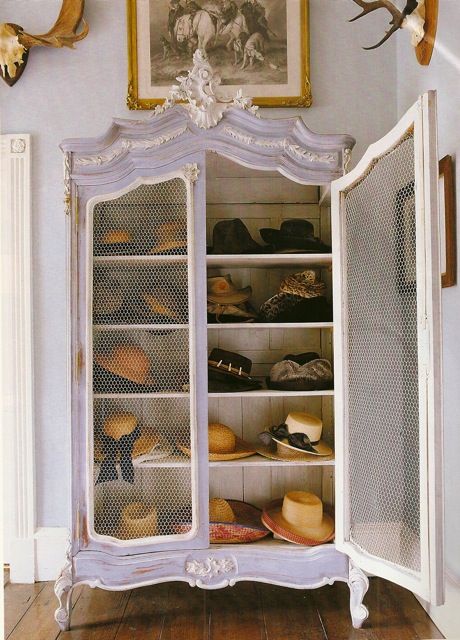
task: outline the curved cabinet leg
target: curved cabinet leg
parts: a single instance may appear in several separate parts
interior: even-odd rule
[[[364,597],[369,587],[369,581],[367,577],[360,568],[356,567],[350,559],[349,564],[349,577],[348,584],[350,591],[350,609],[353,626],[355,628],[360,628],[369,615],[369,612],[367,608],[363,603]]]
[[[70,626],[71,598],[73,586],[72,575],[72,562],[70,553],[70,549],[67,555],[67,562],[62,570],[60,575],[55,583],[54,590],[59,602],[59,605],[55,612],[55,619],[61,630],[65,631],[69,630]]]

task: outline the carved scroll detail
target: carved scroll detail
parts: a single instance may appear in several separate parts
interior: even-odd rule
[[[360,628],[369,615],[369,612],[367,608],[363,603],[364,597],[369,587],[369,581],[367,577],[361,569],[355,565],[349,560],[349,577],[348,584],[350,591],[350,609],[353,626],[355,628]]]
[[[225,134],[247,145],[253,145],[264,148],[282,149],[287,151],[297,157],[310,162],[326,163],[330,164],[336,162],[338,158],[336,153],[319,153],[310,151],[296,144],[291,143],[286,138],[270,139],[262,139],[255,136],[249,135],[242,131],[234,127],[226,125],[223,130]]]
[[[73,585],[72,574],[72,564],[71,545],[69,541],[69,544],[66,555],[67,561],[62,570],[60,575],[55,583],[54,590],[59,602],[59,605],[55,612],[55,619],[62,631],[63,630],[68,630],[70,625],[71,593]]]
[[[236,570],[237,568],[236,561],[232,558],[223,558],[219,559],[212,557],[208,557],[205,561],[193,560],[186,561],[185,566],[185,570],[188,574],[205,580],[209,580],[221,574],[226,574]]]

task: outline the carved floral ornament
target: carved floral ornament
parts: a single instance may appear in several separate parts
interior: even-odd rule
[[[218,576],[221,574],[227,574],[237,570],[236,560],[233,558],[222,558],[208,557],[205,561],[197,560],[188,560],[185,564],[185,569],[186,573],[192,576],[206,580],[209,580]]]

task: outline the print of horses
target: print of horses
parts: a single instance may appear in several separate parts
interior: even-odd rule
[[[220,34],[225,36],[229,35],[230,37],[226,45],[227,50],[231,51],[233,47],[236,53],[235,43],[239,41],[242,33],[249,34],[246,20],[244,16],[240,11],[234,19],[233,19],[221,29]]]
[[[193,17],[189,14],[181,16],[177,21],[174,29],[174,33],[176,41],[179,45],[186,45],[189,50],[193,50],[198,48],[206,52],[211,42],[214,43],[216,36],[216,28],[213,20],[209,13],[205,10],[199,10]]]

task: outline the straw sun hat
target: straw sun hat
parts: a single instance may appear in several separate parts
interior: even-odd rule
[[[118,538],[122,540],[144,538],[157,535],[158,531],[157,524],[157,509],[153,506],[149,506],[142,502],[132,502],[123,508],[121,515],[118,534]]]
[[[264,432],[259,437],[266,446],[257,448],[257,452],[266,457],[274,459],[290,459],[294,461],[313,460],[320,456],[332,456],[333,450],[321,439],[322,431],[322,420],[310,414],[302,412],[290,412],[283,424]]]
[[[249,445],[235,435],[229,426],[219,423],[212,423],[208,425],[208,439],[209,461],[221,461],[237,459],[247,457],[255,454],[255,450]],[[181,451],[190,457],[190,448],[183,445],[177,444]]]
[[[329,514],[324,513],[322,501],[314,494],[302,491],[291,491],[286,494],[282,500],[275,500],[264,508],[262,516],[262,523],[277,536],[293,543],[311,546],[326,543],[334,538],[334,520]]]
[[[150,360],[147,354],[139,346],[133,345],[118,344],[113,346],[109,353],[94,353],[94,361],[103,368],[111,373],[137,384],[144,385],[154,385],[155,381],[150,374]]]

